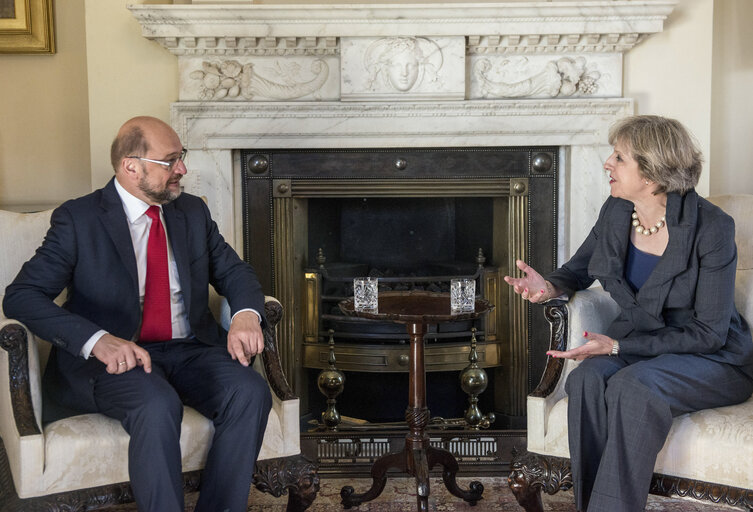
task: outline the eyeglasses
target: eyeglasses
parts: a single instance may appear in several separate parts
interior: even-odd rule
[[[143,157],[135,156],[128,156],[124,158],[133,158],[141,160],[146,161],[160,165],[164,167],[169,171],[173,170],[178,161],[184,161],[188,150],[183,147],[179,156],[173,159],[166,161],[156,160]]]

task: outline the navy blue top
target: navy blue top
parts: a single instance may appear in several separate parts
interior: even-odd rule
[[[658,262],[661,256],[647,253],[636,248],[630,240],[625,267],[625,276],[628,282],[636,293],[641,288],[646,281]]]

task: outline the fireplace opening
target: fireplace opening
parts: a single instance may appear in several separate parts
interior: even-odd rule
[[[308,261],[316,262],[317,250],[321,249],[330,262],[365,264],[378,272],[396,274],[409,274],[442,275],[453,269],[473,272],[474,262],[479,247],[490,255],[492,242],[491,225],[487,220],[493,217],[493,198],[442,197],[438,198],[366,198],[322,199],[309,199]]]
[[[491,223],[485,221],[493,215],[493,198],[356,198],[334,199],[309,199],[308,261],[318,264],[308,272],[319,272],[321,281],[321,320],[320,339],[333,329],[337,341],[356,342],[366,340],[382,343],[404,341],[405,331],[402,326],[391,323],[367,321],[342,315],[337,304],[353,294],[353,278],[366,276],[379,279],[379,291],[423,290],[437,292],[449,292],[450,279],[456,277],[471,277],[477,280],[477,289],[481,290],[484,265],[495,265],[482,255],[491,253],[492,244]],[[469,332],[471,322],[445,323],[436,329],[438,336],[429,336],[427,340],[440,340],[448,333]]]
[[[484,272],[495,272],[494,263],[483,255],[492,252],[492,222],[495,198],[434,197],[424,198],[362,198],[308,199],[308,260],[317,264],[305,274],[318,276],[321,293],[317,300],[320,310],[318,336],[306,339],[303,366],[307,368],[307,381],[316,383],[321,364],[321,343],[331,337],[340,349],[339,365],[364,364],[360,353],[365,348],[377,353],[406,352],[409,342],[404,325],[344,316],[339,309],[338,303],[353,294],[353,278],[366,276],[379,279],[379,291],[423,290],[448,293],[450,280],[455,277],[471,277],[477,281],[478,296],[483,296]],[[346,373],[345,391],[337,397],[339,411],[352,419],[381,423],[402,421],[405,411],[404,395],[408,385],[406,359],[398,357],[398,365],[384,364]],[[456,358],[446,357],[442,369],[433,364],[425,382],[432,393],[427,402],[434,418],[462,418],[468,400],[459,386],[459,369],[449,367],[468,364],[467,355],[461,351],[470,344],[471,329],[475,327],[477,340],[484,344],[485,335],[482,321],[463,321],[430,325],[425,340],[429,346],[443,346],[458,353]],[[320,393],[310,394],[312,410],[325,410],[327,398]],[[493,410],[493,395],[489,394],[480,398],[481,406]],[[485,350],[484,365],[490,369],[499,366],[498,358],[488,358]],[[379,389],[382,396],[396,399],[365,400],[374,389]]]
[[[317,374],[328,366],[332,338],[337,368],[346,374],[345,388],[337,398],[340,415],[374,423],[402,420],[407,402],[408,341],[404,326],[344,316],[338,311],[337,302],[352,295],[352,278],[365,276],[380,277],[380,289],[448,291],[451,277],[476,278],[478,295],[495,305],[494,311],[477,320],[431,326],[426,338],[427,401],[433,417],[460,418],[469,401],[459,384],[459,372],[468,366],[472,332],[477,342],[478,364],[487,371],[489,386],[479,398],[482,412],[496,414],[495,429],[525,428],[525,399],[543,370],[544,360],[530,354],[544,354],[548,340],[547,326],[531,320],[531,307],[512,293],[501,277],[514,271],[514,259],[524,259],[543,272],[553,268],[556,257],[556,238],[558,147],[454,148],[309,150],[303,149],[244,150],[240,154],[243,201],[244,256],[255,267],[265,290],[282,301],[286,315],[278,326],[282,363],[295,392],[300,396],[303,417],[319,419],[327,401],[317,387]]]
[[[306,324],[313,328],[304,332],[303,362],[308,382],[315,383],[324,363],[330,363],[326,344],[330,338],[337,348],[336,366],[346,371],[346,387],[337,398],[339,411],[350,419],[351,424],[399,422],[404,418],[409,340],[404,325],[343,315],[337,304],[353,295],[353,278],[366,276],[379,279],[379,292],[421,290],[448,293],[452,278],[462,277],[475,279],[478,298],[490,299],[486,280],[498,281],[499,271],[493,259],[495,211],[506,210],[508,197],[450,197],[347,197],[309,198],[306,203],[308,222],[307,260],[317,264],[305,270],[305,280],[316,280],[314,287],[318,292],[304,300],[315,302],[314,312]],[[486,325],[496,324],[494,318],[444,323],[429,326],[424,338],[430,351],[427,357],[427,385],[432,391],[429,406],[435,418],[463,418],[468,398],[461,390],[459,374],[467,365],[472,333],[481,348],[481,364],[491,375],[502,366],[500,340],[493,334],[487,340]],[[312,410],[326,409],[326,396],[320,393],[309,393]],[[481,405],[493,409],[493,393],[480,397]],[[376,388],[385,399],[377,400],[363,399]],[[441,356],[432,352],[441,347]]]

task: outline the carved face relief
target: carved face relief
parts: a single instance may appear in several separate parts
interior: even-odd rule
[[[409,91],[415,84],[419,74],[419,61],[412,53],[404,52],[395,56],[388,64],[388,74],[389,80],[392,86],[399,91]]]
[[[373,89],[385,88],[400,92],[406,92],[420,87],[426,77],[430,81],[436,80],[438,71],[442,65],[442,51],[434,42],[425,38],[405,37],[383,38],[372,43],[365,53],[364,62],[366,68],[369,72],[368,88]]]

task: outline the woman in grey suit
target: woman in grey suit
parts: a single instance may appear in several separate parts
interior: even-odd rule
[[[620,313],[605,333],[583,332],[587,342],[571,351],[549,351],[548,356],[583,360],[567,379],[569,443],[577,510],[614,512],[644,510],[656,457],[665,442],[674,416],[698,410],[735,404],[746,400],[753,392],[753,344],[749,327],[734,307],[734,288],[737,256],[732,218],[694,192],[702,167],[702,155],[684,127],[676,120],[653,116],[637,116],[624,119],[610,129],[609,142],[615,149],[603,166],[610,176],[610,193],[590,234],[571,260],[544,278],[521,260],[516,263],[524,278],[504,277],[522,297],[536,304],[589,287],[596,279],[620,306]]]

